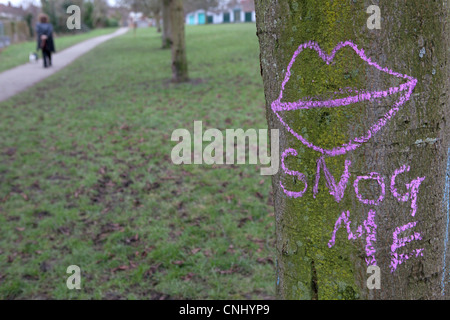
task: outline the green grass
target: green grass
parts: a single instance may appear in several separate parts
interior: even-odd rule
[[[5,50],[0,50],[0,72],[4,71],[9,69],[29,62],[29,56],[30,52],[36,52],[36,41],[28,41],[8,46]],[[72,35],[66,35],[58,37],[55,37],[55,42],[56,52],[61,51],[80,42],[95,37],[111,33],[118,29],[112,28],[96,29],[90,32]]]
[[[154,29],[139,29],[136,38],[130,33],[106,42],[45,81],[8,101],[1,103],[0,140],[0,298],[72,299],[269,299],[274,296],[275,286],[273,208],[269,200],[271,178],[260,176],[258,167],[253,165],[214,166],[172,165],[170,154],[176,143],[170,141],[173,130],[186,127],[192,133],[194,120],[203,120],[203,129],[266,128],[263,88],[259,71],[257,38],[254,24],[187,27],[187,46],[191,83],[171,84],[170,51],[160,49],[161,39]],[[81,290],[68,290],[66,285],[68,265],[79,265],[82,273]]]

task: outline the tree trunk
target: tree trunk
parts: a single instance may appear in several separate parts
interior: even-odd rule
[[[165,49],[171,48],[173,40],[172,39],[171,25],[170,16],[170,7],[172,0],[162,0],[162,14],[163,22],[162,43],[162,48]]]
[[[182,0],[171,0],[170,7],[170,15],[172,38],[172,82],[183,82],[188,81],[188,68],[186,55],[185,40],[185,26],[183,4]]]
[[[156,25],[157,32],[160,33],[161,31],[161,22],[160,24],[161,17],[159,12],[158,12],[154,13],[154,14]]]
[[[449,132],[446,125],[449,101],[449,4],[445,1],[414,0],[380,3],[381,14],[380,29],[373,29],[373,16],[366,11],[373,1],[358,1],[290,0],[282,1],[256,0],[257,28],[261,51],[260,58],[266,101],[266,111],[269,128],[279,129],[282,166],[273,179],[277,248],[277,295],[283,299],[442,299],[450,297],[448,239],[449,217]],[[380,289],[368,289],[368,266],[380,267]]]
[[[205,25],[208,24],[208,9],[203,9],[205,12]]]

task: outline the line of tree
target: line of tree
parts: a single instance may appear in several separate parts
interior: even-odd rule
[[[146,16],[154,18],[158,33],[162,31],[162,49],[171,49],[172,53],[172,81],[177,83],[181,82],[185,82],[189,80],[185,41],[185,10],[183,2],[190,3],[195,0],[124,0],[121,2],[135,12],[141,12]],[[197,0],[199,3],[208,0]],[[162,21],[162,29],[161,26],[161,19]]]
[[[108,10],[109,6],[107,0],[41,0],[42,11],[48,15],[50,20],[54,27],[56,32],[67,32],[66,21],[68,16],[66,10],[71,5],[76,5],[81,8],[82,16],[82,30],[87,30],[102,27],[118,27],[121,18],[120,15],[108,17]]]

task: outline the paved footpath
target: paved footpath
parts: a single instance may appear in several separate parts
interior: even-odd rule
[[[130,29],[127,28],[121,28],[111,34],[100,36],[81,42],[58,53],[57,53],[52,56],[52,62],[53,66],[49,68],[43,68],[41,56],[38,63],[28,63],[0,73],[0,102],[6,100],[24,90],[64,68],[78,58],[100,44],[113,38],[121,35],[125,33]]]

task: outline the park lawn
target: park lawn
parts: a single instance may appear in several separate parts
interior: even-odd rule
[[[2,115],[0,124],[0,299],[272,299],[275,293],[275,244],[273,207],[271,201],[271,177],[260,175],[258,165],[173,165],[170,152],[177,142],[171,142],[171,133],[178,128],[186,128],[192,133],[194,120],[203,120],[203,129],[266,129],[263,88],[259,68],[256,29],[254,24],[188,26],[186,33],[191,83],[171,84],[170,51],[160,49],[160,35],[153,29],[139,29],[136,36],[130,33],[106,42],[38,85],[0,105]],[[66,288],[67,268],[70,264],[81,267],[81,290],[70,290]]]
[[[29,41],[16,44],[13,44],[2,50],[0,50],[0,72],[4,71],[9,69],[29,62],[29,56],[30,52],[36,52],[36,41]],[[82,41],[95,37],[111,33],[117,30],[116,28],[105,28],[101,29],[96,29],[88,32],[71,35],[55,36],[55,42],[56,52],[61,51]],[[42,55],[39,53],[41,60]]]

